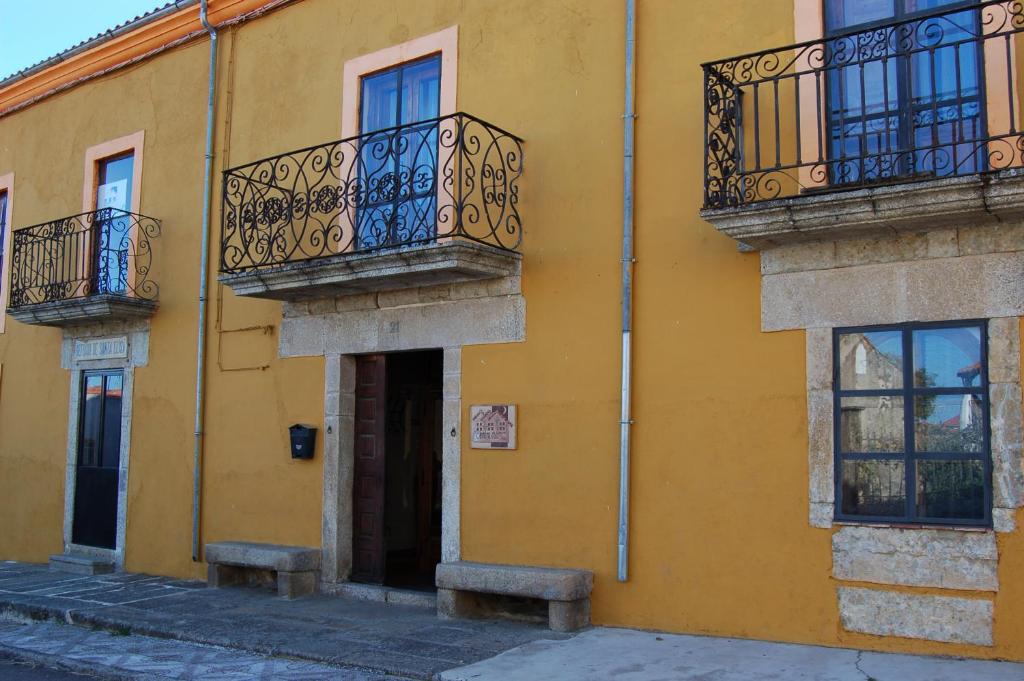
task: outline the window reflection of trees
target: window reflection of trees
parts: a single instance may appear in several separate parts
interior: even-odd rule
[[[905,514],[906,491],[904,470],[902,461],[846,461],[843,465],[843,487],[842,485],[843,512],[853,515],[901,516]]]

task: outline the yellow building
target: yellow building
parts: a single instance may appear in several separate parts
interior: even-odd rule
[[[637,1],[595,0],[273,0],[179,0],[0,82],[0,211],[4,318],[0,316],[0,558],[205,578],[205,544],[232,541],[311,547],[319,551],[318,587],[346,598],[381,589],[430,591],[439,561],[591,570],[590,619],[597,624],[884,650],[1024,660],[1024,547],[1020,319],[1024,311],[1024,109],[1020,104],[1021,9],[1013,3],[809,0]]]

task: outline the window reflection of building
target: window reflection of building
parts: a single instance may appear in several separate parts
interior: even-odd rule
[[[890,396],[845,397],[841,407],[841,417],[842,450],[848,452],[891,451],[902,451],[903,421],[903,407],[902,398]],[[841,345],[839,361],[844,390],[859,390],[900,389],[902,385],[902,358],[881,351],[871,340],[867,334],[853,334]]]
[[[915,521],[955,521],[977,525],[987,523],[987,408],[983,358],[984,326],[976,323],[936,324],[838,332],[835,357],[838,382],[836,451],[840,516]]]

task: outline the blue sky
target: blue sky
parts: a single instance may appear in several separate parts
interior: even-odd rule
[[[113,26],[165,4],[168,0],[0,0],[0,79],[62,51]]]

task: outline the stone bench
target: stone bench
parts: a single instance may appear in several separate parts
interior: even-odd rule
[[[276,573],[278,595],[288,599],[316,593],[318,584],[321,553],[319,549],[303,547],[243,542],[218,542],[205,545],[205,555],[208,566],[208,587],[219,588],[244,581],[248,570],[268,570]]]
[[[593,573],[583,570],[548,568],[478,563],[461,561],[439,564],[436,569],[437,605],[439,617],[471,617],[480,615],[482,611],[475,594],[521,597],[548,601],[547,616],[550,629],[562,632],[572,631],[589,625],[590,613],[590,598],[593,582]]]

